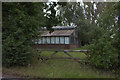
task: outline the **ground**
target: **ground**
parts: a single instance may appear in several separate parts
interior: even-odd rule
[[[23,67],[17,66],[19,67],[13,67],[7,68],[3,67],[3,77],[21,77],[38,78],[114,78],[115,76],[115,75],[108,71],[105,71],[97,69],[87,64],[80,64],[80,63],[68,60],[56,60],[54,59],[48,60],[45,62],[40,62],[42,61],[37,59],[37,55],[40,54],[43,56],[48,56],[54,52],[50,51],[45,51],[41,53],[34,53],[35,56],[33,58],[33,62],[29,65],[27,67]],[[77,57],[86,58],[86,55],[84,53],[76,52],[70,52],[70,53],[73,57]],[[64,56],[68,57],[67,55],[61,52],[60,52],[53,56],[66,57]]]

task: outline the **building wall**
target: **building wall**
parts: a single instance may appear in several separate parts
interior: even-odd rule
[[[53,49],[70,49],[77,48],[77,46],[73,44],[36,44],[32,46],[34,47],[32,48],[40,48]]]
[[[70,44],[70,48],[68,49],[72,49],[77,48],[77,46],[73,44]]]

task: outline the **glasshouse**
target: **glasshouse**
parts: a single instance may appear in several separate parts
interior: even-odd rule
[[[35,41],[34,47],[37,48],[57,48],[66,49],[70,49],[79,47],[78,42],[77,32],[76,27],[64,27],[56,26],[58,27],[53,27],[54,31],[52,33],[48,33],[50,32],[44,27],[45,28],[41,29],[41,36],[40,34],[41,37]]]

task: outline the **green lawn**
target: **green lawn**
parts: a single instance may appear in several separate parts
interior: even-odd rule
[[[67,52],[72,56],[78,58],[85,58],[87,56],[85,54],[81,52],[82,53],[76,52]],[[55,52],[52,51],[44,51],[40,53],[40,55],[46,57],[51,57],[49,56]],[[64,52],[58,52],[53,56],[56,57],[70,57],[64,53]]]
[[[52,61],[52,59],[42,63],[41,62],[40,60],[37,60],[37,55],[38,55],[40,54],[38,53],[34,53],[34,56],[33,61],[31,65],[27,67],[15,67],[7,68],[3,68],[3,72],[5,72],[17,74],[28,75],[29,77],[40,78],[109,78],[114,77],[114,75],[108,72],[101,71],[97,69],[93,68],[90,66],[82,64],[79,63],[66,60],[67,61],[63,60],[57,60],[53,59]],[[85,57],[87,56],[83,53],[75,52],[70,52],[70,54],[74,57]],[[48,56],[54,52],[51,51],[45,51],[41,53],[40,53],[41,55],[46,57],[47,56]],[[67,58],[67,55],[62,52],[60,52],[54,55],[55,56],[60,57],[64,57],[66,56]]]

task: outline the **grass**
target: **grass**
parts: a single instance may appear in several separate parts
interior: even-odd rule
[[[87,56],[85,54],[81,52],[82,53],[76,52],[67,52],[72,56],[78,58],[85,58]],[[49,56],[55,52],[52,51],[43,51],[45,52],[41,52],[40,55],[46,57],[51,57]],[[64,52],[58,52],[53,56],[56,57],[70,57],[64,53]]]
[[[5,73],[9,73],[11,74],[13,73],[15,74],[26,75],[24,76],[28,75],[29,77],[36,78],[113,78],[114,76],[114,75],[108,72],[105,72],[94,68],[88,65],[80,64],[76,62],[59,60],[47,60],[47,61],[43,63],[42,64],[40,60],[37,60],[37,55],[41,54],[43,56],[47,56],[47,57],[54,52],[50,51],[44,51],[41,53],[34,53],[34,56],[32,64],[26,67],[19,67],[21,66],[16,67],[4,68],[3,69],[4,74],[2,75],[5,75]],[[74,57],[85,57],[87,56],[83,53],[75,52],[68,52]],[[67,55],[62,52],[60,52],[56,54],[53,56],[60,57],[64,57],[66,56],[67,58]]]

